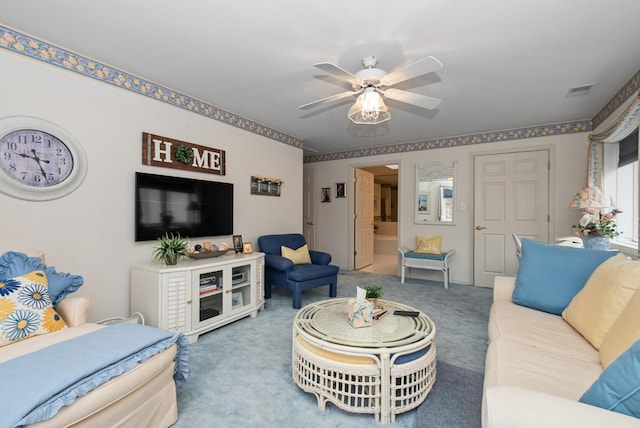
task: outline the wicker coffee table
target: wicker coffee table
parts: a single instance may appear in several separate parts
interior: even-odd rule
[[[392,315],[395,309],[417,311],[412,307],[399,303],[383,300],[378,303],[390,312],[383,319],[374,321],[373,327],[352,328],[347,320],[346,309],[347,299],[331,299],[307,305],[298,311],[293,324],[292,371],[294,382],[305,391],[316,395],[319,409],[324,410],[328,401],[347,411],[359,413],[373,413],[378,421],[384,423],[393,422],[396,415],[412,409],[422,403],[432,388],[436,375],[435,325],[422,311],[417,317],[411,317]]]

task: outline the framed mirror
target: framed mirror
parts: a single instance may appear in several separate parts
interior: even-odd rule
[[[455,212],[455,189],[456,161],[449,164],[434,161],[422,167],[416,164],[415,224],[430,224],[453,225]]]

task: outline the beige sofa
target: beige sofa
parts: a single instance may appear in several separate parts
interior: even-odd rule
[[[583,393],[593,384],[603,371],[598,351],[560,316],[554,315],[517,305],[511,301],[516,279],[512,277],[496,277],[494,287],[494,301],[491,309],[488,328],[489,344],[486,360],[482,416],[483,427],[640,427],[640,420],[629,416],[578,402]]]
[[[176,389],[174,370],[177,347],[175,343],[168,348],[145,361],[126,373],[115,377],[66,406],[51,418],[28,426],[41,428],[46,427],[168,427],[176,422],[178,418]],[[86,322],[86,314],[90,304],[89,300],[83,297],[67,296],[57,304],[56,311],[64,320],[68,327],[60,330],[22,340],[0,348],[0,364],[7,361],[106,327],[99,324]],[[44,254],[40,252],[26,252],[30,257],[39,257],[44,264]],[[64,371],[64,364],[58,363],[51,366]]]

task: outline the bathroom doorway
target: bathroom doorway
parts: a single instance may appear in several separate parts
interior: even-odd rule
[[[397,275],[398,253],[398,214],[399,190],[398,181],[399,164],[389,164],[359,168],[374,174],[374,205],[373,209],[374,215],[374,253],[373,264],[360,269],[361,271],[387,275]]]

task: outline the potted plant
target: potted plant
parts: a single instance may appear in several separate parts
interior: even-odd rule
[[[383,296],[383,291],[381,286],[373,285],[366,285],[364,288],[366,292],[366,299],[373,303],[374,304],[374,308],[378,308],[378,299]]]
[[[617,229],[617,225],[614,219],[616,215],[623,212],[616,208],[607,213],[602,213],[599,209],[587,208],[584,213],[578,224],[572,226],[572,230],[581,238],[583,239],[584,247],[587,248],[602,250],[608,250],[610,247],[610,239],[618,236],[621,234]]]
[[[163,260],[167,265],[176,265],[181,255],[185,254],[188,244],[188,239],[181,237],[178,232],[177,235],[166,233],[162,237],[158,238],[159,245],[154,249],[152,261],[156,263]]]

